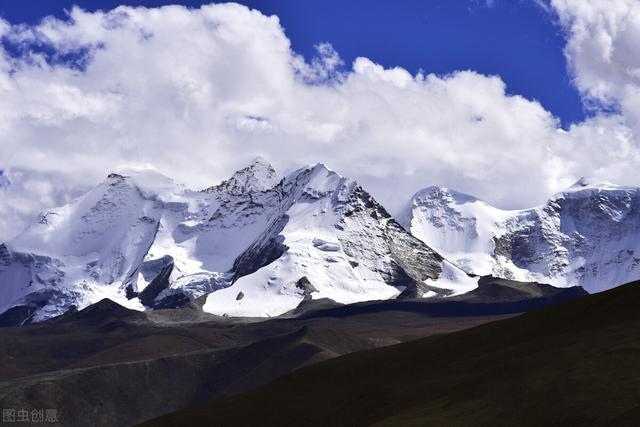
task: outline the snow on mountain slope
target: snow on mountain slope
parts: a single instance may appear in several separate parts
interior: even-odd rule
[[[154,171],[133,170],[111,175],[97,187],[68,205],[43,212],[38,222],[14,239],[0,246],[0,313],[15,307],[28,315],[25,322],[38,321],[61,314],[71,309],[81,309],[106,297],[128,307],[141,310],[178,306],[213,291],[206,308],[214,313],[236,315],[274,315],[293,308],[304,298],[329,297],[341,302],[394,297],[400,294],[415,296],[456,294],[474,288],[477,283],[405,231],[357,184],[319,165],[302,169],[280,181],[271,166],[261,158],[218,185],[199,192],[186,189]]]
[[[132,308],[142,308],[134,301],[129,301],[120,290],[107,285],[116,282],[125,283],[135,272],[153,241],[162,211],[162,203],[156,194],[159,189],[165,190],[168,184],[163,177],[148,172],[129,178],[115,174],[110,175],[103,183],[71,204],[44,212],[37,222],[16,238],[1,246],[0,278],[3,288],[0,313],[18,302],[42,306],[33,320],[39,320],[64,313],[71,305],[85,306],[106,297]]]
[[[216,186],[208,188],[190,200],[199,206],[191,207],[181,204],[167,204],[160,228],[154,243],[149,250],[146,260],[150,264],[169,256],[167,261],[157,265],[171,268],[170,276],[152,294],[153,308],[174,306],[229,285],[235,276],[235,260],[247,250],[269,225],[272,217],[278,212],[281,198],[277,185],[279,181],[273,168],[264,159],[258,158],[251,165],[236,172],[231,178]],[[149,279],[140,276],[140,288],[144,288]],[[156,268],[153,273],[158,274],[160,268]]]
[[[294,308],[305,298],[329,298],[342,303],[350,303],[367,300],[392,298],[401,294],[414,296],[451,295],[474,289],[478,280],[470,278],[431,249],[404,231],[375,200],[354,181],[340,176],[319,163],[294,172],[281,183],[283,197],[279,217],[273,217],[274,227],[270,228],[244,260],[264,252],[280,252],[278,257],[255,271],[240,277],[232,286],[210,294],[204,306],[205,311],[221,315],[244,316],[272,316],[281,314]]]
[[[430,187],[415,193],[410,204],[400,219],[401,224],[416,237],[425,242],[445,257],[455,263],[464,270],[476,274],[490,274],[495,261],[492,256],[494,245],[493,237],[500,233],[501,224],[518,212],[503,211],[471,196],[445,188]]]
[[[217,187],[202,191],[192,191],[176,185],[166,177],[149,170],[128,170],[120,174],[112,174],[99,186],[68,205],[43,212],[38,222],[14,239],[0,246],[0,282],[2,286],[0,314],[13,306],[29,306],[34,314],[30,321],[39,321],[63,313],[72,308],[81,309],[106,297],[133,309],[155,308],[175,306],[230,284],[233,275],[230,271],[237,256],[245,250],[263,230],[268,218],[260,207],[262,185],[277,183],[275,172],[263,159],[258,160]]]
[[[561,287],[580,285],[590,292],[601,291],[640,278],[640,189],[620,187],[583,178],[566,191],[555,195],[544,206],[518,211],[503,211],[477,199],[442,188],[432,187],[415,194],[402,223],[417,237],[430,245],[466,271],[481,275],[490,274],[499,277],[523,281],[538,281]]]

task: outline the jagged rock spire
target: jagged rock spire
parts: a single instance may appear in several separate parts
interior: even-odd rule
[[[225,191],[231,194],[240,194],[264,191],[274,187],[280,181],[273,166],[265,159],[261,157],[256,157],[250,164],[234,173],[232,177],[224,181],[220,184],[204,190],[209,192],[216,191]]]

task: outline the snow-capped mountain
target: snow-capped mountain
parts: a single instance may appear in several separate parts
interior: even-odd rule
[[[267,204],[261,210],[271,218],[270,224],[247,252],[236,260],[235,270],[239,277],[232,286],[210,294],[204,306],[205,311],[219,315],[254,316],[277,315],[293,309],[305,298],[329,298],[342,303],[391,298],[401,295],[414,296],[450,295],[465,292],[477,287],[477,279],[472,279],[403,229],[375,200],[354,181],[343,177],[319,164],[295,171],[266,193],[279,196],[279,203]]]
[[[0,246],[0,282],[2,286],[0,312],[17,305],[29,307],[32,320],[39,321],[65,312],[72,307],[82,308],[105,297],[131,308],[144,309],[139,299],[128,299],[144,282],[149,268],[145,263],[149,258],[149,252],[165,224],[172,219],[172,214],[188,213],[184,206],[197,204],[197,196],[186,191],[182,192],[168,179],[151,171],[130,171],[127,175],[111,174],[102,184],[68,205],[41,213],[39,220],[19,236]]]
[[[583,178],[567,190],[552,197],[543,206],[517,211],[501,210],[473,197],[444,188],[430,187],[415,194],[400,222],[413,234],[467,272],[523,281],[536,281],[562,287],[581,285],[589,292],[597,292],[640,278],[640,188],[620,187]]]
[[[400,296],[447,295],[458,294],[476,288],[476,282],[398,225],[377,202],[354,181],[343,177],[321,165],[305,167],[280,180],[266,161],[259,159],[219,185],[200,191],[188,190],[156,172],[134,170],[111,175],[97,187],[68,205],[43,212],[38,221],[17,237],[0,246],[0,313],[15,309],[26,322],[43,320],[73,309],[80,309],[107,297],[125,306],[139,310],[177,306],[209,293],[204,310],[217,314],[252,316],[277,315],[296,307],[305,298],[330,298],[343,303]]]

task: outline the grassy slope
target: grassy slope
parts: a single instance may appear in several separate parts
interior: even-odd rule
[[[266,426],[347,425],[485,425],[532,426],[545,425],[572,426],[625,424],[638,425],[640,421],[640,281],[610,291],[539,310],[520,316],[441,336],[435,336],[379,349],[358,352],[298,370],[252,392],[211,402],[154,420],[149,425],[177,426],[182,425]]]

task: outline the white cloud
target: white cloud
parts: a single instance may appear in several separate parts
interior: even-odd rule
[[[604,106],[619,109],[628,125],[632,127],[637,135],[640,130],[640,3],[636,0],[553,0],[552,5],[555,9],[563,26],[567,29],[568,37],[565,53],[578,88],[583,93],[586,103],[597,111]]]
[[[13,183],[0,191],[0,241],[14,233],[44,207],[63,202],[125,164],[145,163],[192,187],[205,187],[218,182],[257,154],[269,158],[282,173],[309,162],[323,161],[342,173],[356,178],[393,210],[406,201],[414,190],[437,183],[475,194],[503,206],[527,206],[540,201],[583,175],[594,175],[615,182],[637,181],[638,156],[632,128],[626,118],[600,115],[565,132],[558,129],[558,121],[537,102],[506,94],[502,79],[465,70],[444,76],[412,74],[401,68],[386,69],[366,58],[358,58],[351,67],[343,68],[338,54],[327,44],[318,45],[318,57],[308,63],[294,53],[277,19],[231,3],[192,9],[170,6],[155,9],[120,7],[110,12],[88,13],[74,7],[69,23],[49,18],[37,27],[12,27],[0,20],[0,32],[13,43],[48,43],[63,55],[85,50],[90,54],[85,69],[72,68],[34,51],[18,59],[0,51],[0,166]],[[620,97],[618,88],[609,96]]]

